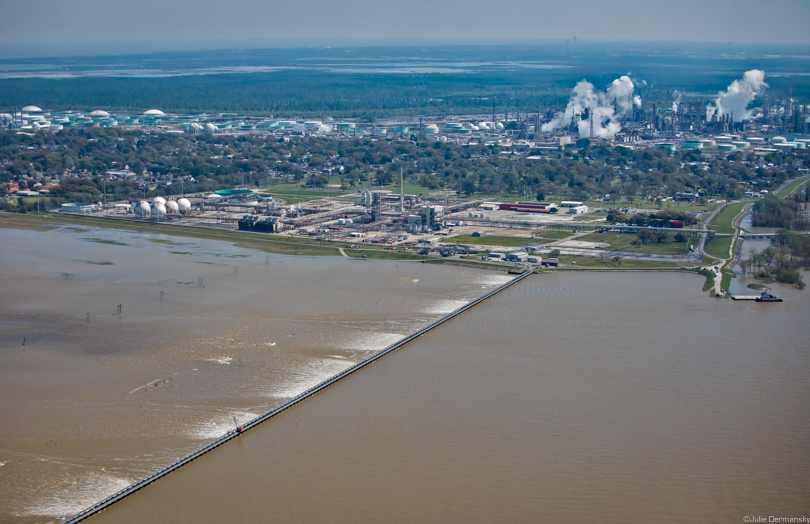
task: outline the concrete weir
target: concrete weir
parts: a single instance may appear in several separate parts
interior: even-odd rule
[[[532,270],[527,270],[511,280],[405,337],[328,379],[310,388],[271,410],[253,419],[238,429],[233,430],[119,491],[64,520],[59,524],[70,524],[77,523],[103,510],[179,468],[280,413],[388,354],[491,297],[532,274]]]

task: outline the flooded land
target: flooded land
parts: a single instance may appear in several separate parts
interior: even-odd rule
[[[697,275],[665,273],[594,273],[563,271],[531,276],[451,321],[88,520],[92,522],[494,522],[740,522],[747,515],[801,516],[810,513],[810,336],[808,292],[777,285],[783,304],[764,304],[707,298]],[[220,242],[82,227],[45,231],[0,230],[0,417],[0,522],[52,522],[79,510],[206,442],[264,411],[509,279],[505,273],[413,263],[269,255]]]
[[[233,428],[233,417],[243,423],[509,279],[505,273],[410,263],[271,255],[222,242],[83,227],[65,227],[51,231],[0,229],[0,418],[0,522],[52,522],[71,514]]]

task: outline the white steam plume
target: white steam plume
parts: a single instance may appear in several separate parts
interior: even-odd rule
[[[631,110],[634,102],[634,85],[630,77],[623,75],[618,79],[614,80],[607,89],[606,98],[608,102],[615,103],[618,114],[621,115]]]
[[[565,111],[557,113],[551,121],[542,125],[542,132],[550,132],[566,127],[575,115],[583,115],[587,109],[588,118],[579,121],[577,125],[580,137],[585,138],[591,137],[591,127],[595,138],[602,138],[611,139],[621,130],[621,126],[618,122],[614,121],[617,115],[612,104],[615,104],[618,114],[621,115],[631,110],[633,105],[641,106],[641,98],[633,95],[634,85],[629,76],[622,76],[611,83],[606,93],[596,92],[593,85],[585,80],[580,81],[573,90]]]
[[[714,103],[707,105],[707,119],[711,120],[715,116],[733,115],[733,121],[738,122],[749,119],[753,112],[746,107],[768,86],[764,81],[765,72],[761,70],[751,70],[744,73],[743,80],[735,80],[730,84],[725,92],[719,93]]]
[[[682,98],[682,96],[680,92],[676,90],[675,92],[676,98],[672,105],[672,110],[673,112],[677,112],[681,102]]]

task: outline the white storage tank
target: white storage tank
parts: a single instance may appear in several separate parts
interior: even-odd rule
[[[166,215],[166,208],[164,204],[159,202],[152,205],[151,210],[152,215],[157,216],[162,216]]]
[[[178,214],[179,212],[179,206],[177,202],[173,200],[169,200],[166,204],[167,213],[170,214]]]
[[[185,214],[189,212],[191,208],[191,204],[189,200],[185,198],[180,198],[177,202],[178,207],[181,214]]]
[[[143,217],[151,215],[151,207],[147,201],[140,201],[138,205],[134,207],[134,212],[138,215]]]

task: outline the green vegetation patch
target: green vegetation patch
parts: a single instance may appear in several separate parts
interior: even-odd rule
[[[705,243],[704,250],[708,255],[722,259],[728,259],[733,237],[714,237],[710,239]]]
[[[113,240],[103,239],[95,237],[88,238],[82,239],[87,241],[104,244],[111,245],[124,246],[128,246],[129,244],[124,243]]]
[[[697,273],[706,277],[706,280],[703,287],[704,292],[709,290],[714,287],[714,282],[715,278],[714,276],[714,272],[707,270],[700,269],[702,270],[696,270]]]
[[[793,192],[799,188],[810,182],[810,176],[805,176],[793,182],[782,189],[775,194],[779,198],[784,198],[788,196]]]
[[[494,246],[517,247],[539,240],[530,238],[520,237],[499,236],[493,235],[486,235],[482,237],[475,237],[471,235],[456,235],[458,236],[448,237],[446,241],[453,242],[459,242],[465,244],[490,245]]]
[[[727,205],[719,212],[713,218],[710,223],[709,228],[714,230],[718,233],[727,234],[733,234],[737,230],[733,227],[733,223],[736,216],[740,214],[748,203],[746,202],[741,202]]]

